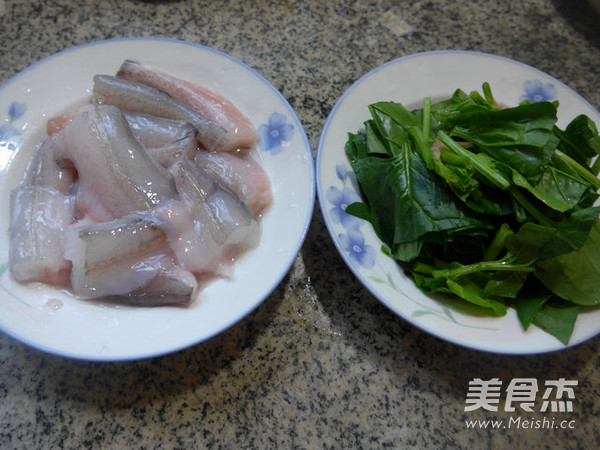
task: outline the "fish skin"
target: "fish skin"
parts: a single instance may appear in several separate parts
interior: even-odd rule
[[[177,196],[172,178],[165,169],[153,161],[133,135],[121,111],[112,106],[104,105],[81,111],[76,118],[57,135],[59,143],[55,152],[55,159],[60,167],[74,166],[78,174],[77,206],[83,215],[90,217],[97,221],[108,221],[136,211],[147,210],[158,204]]]
[[[94,75],[93,102],[97,104],[115,106],[123,110],[153,115],[170,119],[187,121],[198,130],[197,139],[204,147],[210,150],[217,149],[227,134],[227,130],[217,123],[209,119],[162,91],[146,85],[119,77],[108,75]]]
[[[177,120],[160,117],[149,114],[138,113],[129,111],[122,111],[135,137],[146,147],[156,148],[166,146],[178,141],[191,137],[195,139],[197,132],[196,128],[187,121]]]
[[[159,71],[147,65],[131,60],[125,60],[118,71],[117,76],[148,85],[165,92],[174,98],[185,104],[224,127],[229,132],[218,146],[212,150],[220,151],[235,151],[253,147],[258,139],[256,129],[250,120],[227,98],[198,84],[187,81]]]
[[[134,135],[143,146],[152,159],[164,167],[167,168],[180,158],[193,159],[198,151],[198,145],[196,139],[197,129],[187,122],[163,118],[147,114],[135,113],[125,111],[124,115]]]

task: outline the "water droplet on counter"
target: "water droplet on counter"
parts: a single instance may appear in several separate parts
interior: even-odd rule
[[[286,293],[286,297],[299,317],[303,320],[311,324],[314,328],[331,336],[336,337],[342,336],[341,332],[332,322],[327,311],[323,308],[313,287],[311,277],[305,275],[304,264],[299,256],[294,263],[291,271],[291,275],[293,279],[292,283],[297,286],[293,294],[290,287]]]

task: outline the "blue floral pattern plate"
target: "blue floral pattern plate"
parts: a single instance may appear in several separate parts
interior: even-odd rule
[[[88,360],[130,360],[160,355],[199,343],[221,332],[247,315],[273,291],[289,270],[305,238],[314,208],[315,194],[314,163],[311,149],[302,125],[291,106],[272,84],[258,73],[234,58],[210,48],[175,40],[152,38],[131,38],[103,41],[69,49],[40,61],[17,75],[0,87],[0,206],[3,210],[0,217],[0,330],[32,346],[51,353]],[[199,83],[228,97],[247,115],[256,127],[260,139],[254,152],[270,177],[275,201],[262,217],[262,237],[258,247],[244,255],[234,266],[231,278],[216,280],[203,289],[190,308],[167,307],[145,308],[113,306],[77,299],[62,292],[40,284],[20,285],[12,280],[8,268],[9,194],[20,181],[27,162],[44,133],[47,118],[89,101],[93,75],[99,73],[114,74],[124,59],[135,59],[182,78]]]
[[[382,244],[374,233],[369,223],[348,215],[344,210],[347,205],[359,199],[359,189],[344,152],[347,134],[357,132],[369,117],[368,105],[378,101],[398,101],[410,109],[420,107],[424,97],[430,96],[434,101],[450,97],[456,88],[460,88],[467,92],[475,90],[481,92],[482,82],[489,81],[495,100],[510,106],[527,99],[532,101],[559,100],[559,125],[563,126],[578,114],[588,114],[600,127],[600,113],[580,96],[558,80],[530,66],[501,57],[476,52],[458,51],[438,51],[421,53],[393,60],[369,72],[353,84],[338,101],[327,119],[320,139],[317,156],[317,194],[326,225],[335,245],[351,271],[370,292],[392,311],[415,326],[442,339],[467,347],[490,352],[514,354],[539,353],[566,348],[558,340],[533,326],[525,333],[513,309],[503,318],[490,317],[465,310],[464,305],[445,298],[424,295],[403,273],[399,266],[381,251]],[[570,344],[575,345],[600,333],[600,308],[585,310],[580,314]]]

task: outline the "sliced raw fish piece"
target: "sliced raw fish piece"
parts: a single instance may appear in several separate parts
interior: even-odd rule
[[[236,196],[219,186],[212,176],[189,160],[181,160],[171,168],[178,191],[183,199],[191,206],[202,206],[211,218],[211,224],[214,228],[214,238],[221,246],[241,246],[247,249],[256,246],[259,228],[257,222]]]
[[[63,255],[65,229],[73,222],[74,199],[52,188],[36,185],[26,185],[11,191],[10,253],[10,270],[15,279],[21,282],[30,282],[37,281],[57,286],[68,286],[71,264]]]
[[[64,251],[64,257],[72,262],[71,281],[73,292],[77,295],[95,298],[129,293],[147,284],[160,272],[163,261],[162,256],[168,249],[164,233],[150,217],[134,214],[108,222],[75,224],[66,232]]]
[[[146,148],[147,153],[153,160],[164,168],[168,168],[177,161],[182,158],[192,160],[195,156],[197,149],[195,139],[191,138],[192,139],[186,139],[161,147],[152,147]]]
[[[196,164],[205,170],[222,186],[237,196],[253,215],[257,216],[272,204],[273,196],[269,177],[260,164],[250,157],[240,157],[233,154],[198,151],[195,160]]]
[[[120,77],[142,83],[165,92],[174,98],[196,110],[208,118],[218,123],[226,129],[228,133],[220,144],[215,150],[230,151],[252,147],[257,142],[257,131],[251,122],[230,100],[219,94],[201,86],[158,71],[153,68],[134,61],[127,60],[122,65],[117,74]]]
[[[92,109],[81,111],[74,120],[57,135],[58,145],[54,156],[60,167],[74,166],[78,173],[77,207],[85,215],[99,221],[105,221],[120,217],[132,212],[147,210],[158,204],[177,196],[172,178],[165,169],[153,161],[133,135],[121,111],[114,106],[98,106]]]
[[[167,168],[180,158],[184,158],[193,159],[198,150],[196,137],[197,129],[187,122],[176,120],[168,119],[147,114],[135,113],[125,111],[124,114],[134,135],[142,144],[151,158],[164,167]]]
[[[177,265],[168,257],[164,256],[161,261],[161,266],[155,277],[142,287],[127,294],[110,297],[109,299],[122,303],[138,306],[181,305],[187,305],[191,303],[194,297],[198,284],[197,280],[192,273],[181,268]]]
[[[172,203],[168,208],[158,208],[161,223],[169,238],[169,243],[182,267],[197,274],[208,273],[223,275],[232,261],[245,251],[255,247],[260,237],[260,225],[234,195],[220,187],[209,174],[189,160],[180,160],[171,167],[170,171],[174,176],[177,187],[183,202]]]
[[[172,97],[164,92],[146,85],[119,77],[104,75],[94,75],[93,100],[95,104],[113,105],[123,110],[153,115],[171,119],[187,121],[198,130],[197,139],[202,145],[211,150],[219,148],[221,142],[228,132],[220,125]]]
[[[193,159],[198,151],[198,146],[196,138],[197,129],[187,122],[176,120],[168,119],[147,114],[133,113],[125,111],[124,114],[134,135],[141,143],[151,158],[162,166],[166,168],[170,167],[174,162],[180,158]]]
[[[159,226],[164,230],[167,236],[169,246],[174,254],[180,267],[197,275],[202,273],[219,274],[222,249],[210,231],[210,217],[206,215],[205,208],[199,205],[195,208],[192,208],[182,201],[177,200],[155,208],[153,213]]]
[[[76,171],[72,167],[60,168],[55,161],[55,153],[57,146],[55,135],[50,136],[46,136],[38,146],[34,157],[29,164],[25,181],[28,184],[44,186],[52,188],[66,195],[70,194],[72,186],[76,176]]]
[[[123,111],[124,115],[134,135],[142,144],[145,148],[155,148],[168,146],[175,142],[185,140],[190,137],[195,138],[197,131],[195,127],[188,122],[180,120],[169,119],[148,114],[137,113],[128,111]]]

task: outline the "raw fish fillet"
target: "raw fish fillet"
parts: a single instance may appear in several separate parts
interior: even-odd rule
[[[55,158],[60,168],[72,166],[78,171],[77,207],[83,215],[98,221],[108,221],[136,211],[143,211],[172,198],[177,197],[172,178],[165,169],[152,160],[133,135],[121,111],[112,106],[98,106],[92,109],[81,111],[74,120],[59,133],[55,135],[58,142]]]
[[[161,165],[167,166],[180,156],[193,158],[197,150],[197,129],[187,121],[169,119],[152,115],[122,110],[133,134],[151,154],[161,161]],[[47,121],[47,133],[49,138],[58,133],[71,123],[80,112],[93,108],[93,105],[86,105],[79,110],[58,115],[51,118]]]
[[[165,93],[149,86],[122,78],[106,75],[94,75],[93,100],[95,104],[112,105],[126,111],[142,113],[177,120],[187,121],[198,130],[197,140],[209,150],[217,150],[228,133],[222,126]]]
[[[74,199],[52,188],[36,185],[26,185],[11,191],[10,252],[10,269],[14,278],[21,282],[32,282],[37,281],[57,286],[68,286],[71,263],[63,257],[64,232],[73,221]]]
[[[146,151],[151,158],[153,160],[158,164],[167,169],[177,161],[182,158],[192,160],[196,154],[197,148],[195,144],[195,139],[186,139],[161,147],[150,147],[146,148]]]
[[[197,130],[188,121],[169,119],[148,114],[138,113],[127,111],[122,111],[134,135],[146,147],[161,147],[190,136],[195,137]]]
[[[65,258],[72,262],[71,281],[73,292],[77,295],[93,298],[126,294],[147,284],[158,274],[163,263],[162,256],[168,249],[163,231],[147,216],[133,214],[109,222],[97,223],[78,223],[68,230],[65,237],[64,254]]]
[[[210,90],[198,85],[155,70],[138,62],[128,60],[123,63],[117,74],[121,77],[151,86],[165,92],[174,98],[186,104],[210,119],[218,123],[226,129],[228,133],[220,144],[215,150],[226,151],[233,151],[254,146],[257,140],[257,133],[251,121],[228,99]]]
[[[67,195],[71,193],[72,185],[76,176],[76,172],[72,167],[60,168],[55,161],[55,153],[57,146],[55,136],[47,136],[39,145],[35,155],[28,167],[25,182],[27,184],[45,186],[56,190],[63,194]]]
[[[273,200],[270,179],[262,167],[254,160],[249,157],[241,157],[233,154],[199,151],[196,155],[195,162],[212,176],[223,187],[236,195],[251,213],[256,217],[270,206]]]
[[[159,225],[166,233],[169,246],[175,255],[178,265],[185,270],[198,274],[204,273],[215,274],[219,272],[221,249],[210,232],[210,222],[202,223],[206,220],[201,214],[204,210],[203,206],[192,208],[182,201],[173,201],[153,210],[154,217]]]
[[[260,235],[260,227],[258,223],[234,195],[218,186],[209,174],[188,160],[180,160],[172,166],[170,170],[174,177],[177,188],[183,201],[175,202],[155,209],[161,225],[167,234],[170,245],[181,267],[197,274],[206,274],[223,275],[232,261],[241,253],[256,246]]]
[[[140,288],[129,293],[117,296],[108,297],[108,299],[121,303],[139,306],[177,305],[187,305],[191,303],[193,299],[198,286],[198,282],[192,273],[181,268],[168,257],[164,256],[161,261],[160,268],[154,277],[146,284]]]
[[[123,112],[125,116],[134,136],[138,139],[152,159],[164,167],[167,168],[180,158],[184,158],[193,159],[198,151],[198,146],[196,140],[197,129],[187,122],[163,118],[146,114],[126,112]]]

